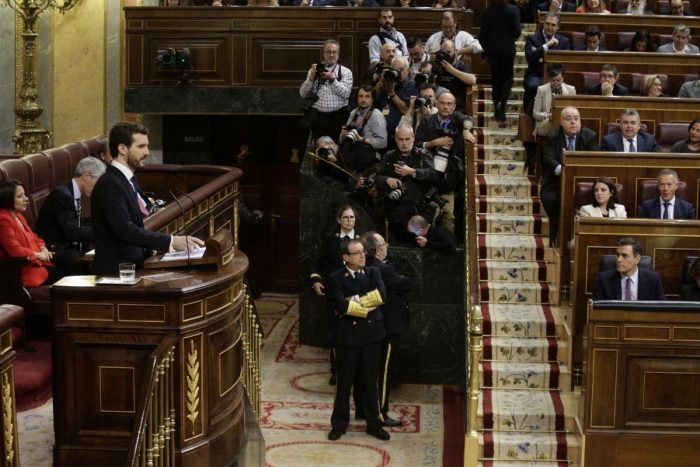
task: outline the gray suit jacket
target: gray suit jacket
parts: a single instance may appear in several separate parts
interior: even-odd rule
[[[658,47],[657,52],[662,53],[676,53],[673,47],[673,41]],[[696,46],[691,43],[687,44],[688,52],[686,53],[695,54],[700,54],[700,49]]]

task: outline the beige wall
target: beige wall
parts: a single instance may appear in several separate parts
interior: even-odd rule
[[[52,129],[54,136],[54,146],[105,133],[105,2],[100,0],[83,0],[74,8],[64,14],[54,13],[52,33],[53,53],[53,102]]]

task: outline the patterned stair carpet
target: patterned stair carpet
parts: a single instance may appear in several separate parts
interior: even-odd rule
[[[301,345],[298,338],[298,303],[295,297],[276,295],[263,295],[256,303],[266,337],[261,356],[263,385],[261,423],[266,445],[266,466],[301,466],[305,467],[414,465],[455,466],[463,464],[463,402],[460,388],[435,385],[416,385],[400,384],[392,394],[391,416],[404,422],[401,427],[387,429],[392,436],[389,442],[380,441],[366,434],[364,421],[352,420],[347,432],[338,442],[327,441],[335,389],[329,382],[328,350]]]
[[[482,390],[478,417],[483,428],[479,456],[483,466],[545,466],[570,465],[578,459],[578,445],[576,422],[563,400],[572,383],[569,369],[570,341],[563,318],[556,306],[559,300],[557,289],[549,284],[552,279],[547,266],[548,252],[543,237],[548,231],[547,219],[539,204],[537,179],[525,165],[526,155],[521,143],[516,140],[518,117],[522,109],[522,88],[518,79],[509,99],[505,126],[494,120],[490,88],[481,85],[474,94],[477,117],[476,178],[480,292],[484,322],[484,352],[481,366]],[[517,58],[515,70],[516,76],[523,76],[523,58]]]

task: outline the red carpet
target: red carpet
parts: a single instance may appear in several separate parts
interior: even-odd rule
[[[51,345],[49,341],[29,340],[28,343],[36,349],[36,353],[28,352],[20,348],[16,349],[16,359],[14,364],[15,382],[16,408],[18,412],[25,411],[42,405],[52,397],[51,358]]]
[[[459,466],[463,465],[465,424],[464,388],[457,386],[443,386],[443,414],[444,419],[443,460],[442,466],[446,467]]]

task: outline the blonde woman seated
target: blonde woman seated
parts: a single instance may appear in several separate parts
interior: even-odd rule
[[[606,9],[606,6],[603,0],[584,0],[581,5],[576,9],[576,13],[589,13],[606,14],[610,14],[610,11]]]
[[[642,81],[640,88],[640,96],[649,97],[669,97],[662,92],[662,82],[658,75],[645,75]]]
[[[594,182],[593,189],[594,200],[592,204],[581,206],[578,215],[582,217],[626,218],[627,214],[624,205],[621,204],[617,198],[617,190],[613,181],[606,177],[600,177]]]

